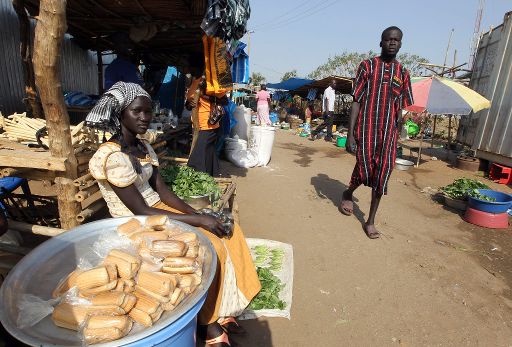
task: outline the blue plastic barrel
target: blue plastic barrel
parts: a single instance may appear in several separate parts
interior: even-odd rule
[[[162,347],[166,346],[179,347],[196,347],[196,341],[197,314],[206,300],[207,292],[189,311],[184,314],[177,320],[168,326],[158,332],[138,341],[122,346],[137,347],[142,347],[157,346]]]

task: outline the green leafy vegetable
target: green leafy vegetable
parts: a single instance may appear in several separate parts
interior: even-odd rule
[[[213,201],[219,200],[221,191],[214,178],[203,172],[199,172],[188,166],[169,166],[160,170],[161,175],[167,185],[171,187],[172,191],[179,197],[183,199],[189,198],[195,196],[200,196],[209,195],[212,202]]]
[[[467,197],[470,196],[483,200],[488,201],[495,201],[495,199],[486,196],[479,193],[477,189],[490,189],[487,185],[476,180],[467,178],[458,178],[452,183],[444,187],[441,187],[440,190],[447,196],[453,199],[463,200],[467,200]]]
[[[286,303],[279,298],[280,292],[284,286],[279,278],[276,277],[269,269],[263,268],[257,268],[258,276],[262,287],[260,291],[253,299],[249,305],[249,308],[253,310],[270,309],[278,309],[282,310],[286,308]]]

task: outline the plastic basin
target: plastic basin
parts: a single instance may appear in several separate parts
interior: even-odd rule
[[[496,199],[495,202],[486,201],[472,197],[468,197],[469,203],[469,207],[481,211],[491,213],[505,213],[508,209],[512,207],[512,195],[488,189],[479,189],[480,194]]]
[[[465,213],[464,220],[469,223],[483,227],[497,229],[503,229],[508,228],[508,213],[499,213],[497,214],[480,211],[473,208],[468,208]]]
[[[83,346],[76,332],[55,326],[48,316],[32,327],[18,328],[16,322],[19,312],[18,306],[23,294],[32,294],[44,300],[51,299],[51,293],[61,278],[73,270],[80,259],[84,258],[93,264],[99,262],[99,258],[92,250],[92,246],[101,234],[115,233],[117,225],[124,223],[132,217],[122,217],[103,220],[82,225],[55,237],[43,243],[28,254],[10,272],[0,290],[0,321],[10,334],[22,342],[32,346],[76,347]],[[196,317],[206,298],[207,292],[215,273],[217,258],[212,244],[198,229],[180,222],[172,221],[183,229],[197,234],[201,244],[205,246],[202,284],[174,310],[165,312],[156,324],[142,331],[132,332],[124,338],[108,343],[93,345],[97,347],[132,346],[162,346],[195,347]],[[143,222],[145,217],[137,217]]]

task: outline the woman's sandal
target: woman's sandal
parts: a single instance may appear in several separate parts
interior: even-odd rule
[[[221,319],[220,318],[218,322],[224,331],[228,333],[237,334],[242,335],[247,333],[245,329],[241,326],[238,323],[234,317],[226,317],[228,318]]]
[[[215,338],[207,340],[205,340],[205,342],[207,346],[224,347],[228,347],[232,346],[229,340],[229,338],[225,331],[221,335]]]

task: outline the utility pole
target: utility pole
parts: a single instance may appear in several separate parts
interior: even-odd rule
[[[446,49],[444,61],[442,70],[441,75],[442,76],[444,76],[445,69],[447,62],[448,54],[451,43],[452,38],[454,30],[455,29],[452,29],[450,34],[448,44]]]
[[[485,0],[479,0],[479,7],[478,7],[476,16],[475,21],[473,36],[470,45],[470,46],[469,69],[472,70],[477,51],[480,32],[480,27],[484,9],[485,5]]]

